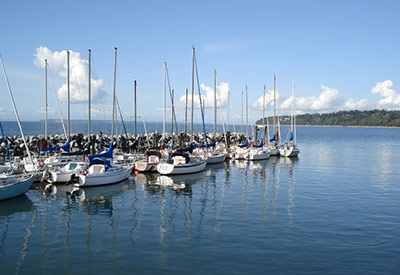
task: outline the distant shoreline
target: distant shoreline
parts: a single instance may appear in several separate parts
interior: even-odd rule
[[[317,125],[303,124],[298,124],[295,126],[306,127],[334,127],[338,128],[342,127],[353,128],[400,128],[400,126],[374,126],[352,125]],[[21,123],[44,123],[44,120],[37,120],[35,121],[21,121]],[[97,122],[104,123],[111,123],[111,120],[92,120],[92,122],[99,123]],[[163,123],[160,121],[150,121],[146,123],[161,124]],[[71,122],[87,122],[84,120],[77,119],[75,120],[71,120]],[[54,122],[58,123],[61,121],[54,119],[52,119],[48,121],[54,124]],[[13,123],[17,124],[17,122],[15,121],[2,121],[8,123]],[[125,123],[132,123],[135,121],[127,120],[129,121],[125,121]],[[281,126],[285,126],[286,127],[291,125],[284,123],[286,124],[281,124]],[[206,125],[213,125],[213,123],[211,122],[207,122]],[[184,122],[178,122],[178,126],[184,124]],[[240,127],[241,125],[236,124],[235,127]],[[197,122],[195,124],[197,125],[202,124]],[[220,124],[219,122],[218,126],[222,126],[221,122]],[[166,123],[168,124],[172,123],[170,121]],[[251,125],[249,125],[249,127],[254,127]],[[232,127],[232,124],[228,126]],[[259,125],[263,125],[261,124],[256,124]],[[269,125],[272,127],[272,124]],[[243,125],[244,127],[247,125]]]
[[[297,125],[295,126],[308,127],[332,127],[355,128],[400,128],[400,127],[396,126],[369,126],[345,125]],[[291,126],[289,125],[280,125],[283,126]]]

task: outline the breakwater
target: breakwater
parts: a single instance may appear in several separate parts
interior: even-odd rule
[[[190,141],[199,144],[204,141],[204,133],[197,133],[193,134],[193,138],[188,134],[182,132],[172,134],[168,133],[162,134],[156,132],[143,135],[124,134],[114,135],[113,140],[111,136],[101,133],[89,136],[81,134],[70,134],[70,151],[75,152],[89,150],[92,152],[99,152],[107,149],[113,141],[114,148],[126,153],[143,152],[148,148],[157,147],[170,147],[175,148],[187,146]],[[47,142],[44,135],[30,135],[25,137],[30,151],[37,152],[43,151],[43,148],[59,148],[66,144],[69,139],[64,135],[56,135],[48,135]],[[7,156],[7,149],[12,157],[23,156],[27,153],[21,136],[5,136],[5,142],[1,139],[0,152],[0,162],[3,162]],[[213,134],[207,134],[207,142],[214,140],[218,142],[227,140],[228,146],[236,142],[243,142],[246,138],[244,133],[233,133],[227,132],[226,134],[222,133],[217,133],[215,138]]]

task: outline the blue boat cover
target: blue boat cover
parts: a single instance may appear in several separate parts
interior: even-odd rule
[[[70,152],[70,142],[68,141],[67,143],[60,147],[41,148],[40,151],[44,152],[48,151],[53,152],[57,152],[63,150],[65,152]]]
[[[238,147],[243,148],[248,147],[249,144],[247,138],[244,144],[243,142],[243,144],[238,146]]]
[[[105,152],[104,152],[98,154],[92,155],[88,157],[90,162],[94,159],[97,158],[113,158],[113,146],[111,143],[109,149]]]
[[[89,166],[97,164],[104,165],[105,167],[105,171],[107,171],[110,167],[111,169],[111,164],[110,160],[108,160],[103,158],[95,157],[97,158],[90,159],[90,163]]]
[[[259,148],[263,147],[264,143],[264,142],[263,138],[260,143],[257,145],[253,145],[253,147],[258,148]]]

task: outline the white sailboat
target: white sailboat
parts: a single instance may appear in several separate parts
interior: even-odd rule
[[[70,162],[64,166],[54,170],[49,170],[50,176],[50,181],[53,183],[66,183],[70,181],[71,179],[72,174],[79,174],[86,167],[86,163],[84,162]]]
[[[114,48],[115,52],[114,61],[114,76],[113,99],[112,121],[111,136],[111,143],[109,149],[105,152],[95,155],[88,156],[89,162],[88,168],[83,170],[82,171],[78,178],[78,182],[76,185],[79,187],[84,187],[104,185],[116,183],[120,182],[128,178],[132,171],[134,166],[132,165],[124,166],[114,165],[116,166],[111,165],[111,161],[109,159],[113,158],[114,125],[116,101],[116,74],[117,52],[117,48]]]
[[[164,175],[187,174],[199,172],[203,171],[205,168],[208,161],[199,157],[191,156],[190,157],[189,152],[183,151],[176,151],[170,155],[168,161],[161,163],[157,164],[157,170],[160,174]]]
[[[24,194],[28,191],[35,179],[34,175],[25,174],[21,176],[18,176],[10,174],[2,174],[0,177],[0,200],[10,199]],[[10,97],[14,112],[25,147],[29,156],[30,156],[30,152],[23,132],[16,106],[10,86],[3,61],[0,54],[0,61]]]
[[[300,152],[300,151],[296,144],[297,140],[296,125],[295,106],[294,87],[294,76],[292,79],[292,96],[291,121],[290,130],[287,141],[279,150],[280,151],[280,155],[287,157],[297,157]]]
[[[260,144],[250,146],[250,147],[247,152],[247,159],[250,160],[254,161],[259,160],[265,160],[269,158],[270,157],[270,153],[267,147],[264,147],[264,140],[262,140]]]
[[[193,151],[193,147],[191,145],[189,149],[179,149],[169,155],[168,160],[157,165],[157,171],[161,174],[166,175],[183,174],[187,174],[199,172],[204,170],[207,164],[207,160],[203,158],[196,156],[192,155]],[[194,72],[196,59],[195,58],[195,49],[193,46],[192,51],[192,119],[193,117],[193,107],[194,85]],[[205,143],[207,138],[205,133],[204,116],[199,84],[198,75],[196,74],[197,78],[198,90],[199,94],[200,108],[202,116],[203,124],[204,135]],[[193,137],[193,122],[191,127],[192,139]],[[196,66],[196,72],[197,74],[197,64]]]
[[[135,162],[135,170],[136,170],[140,172],[152,172],[157,171],[157,166],[160,162],[162,158],[160,150],[156,149],[149,149],[144,153],[144,158],[139,160]]]
[[[217,79],[216,70],[214,73],[214,143],[215,143],[213,147],[212,148],[208,148],[207,153],[207,164],[212,164],[221,163],[225,161],[227,156],[227,152],[224,150],[217,150],[216,148],[217,124],[217,89],[216,82],[217,84]],[[223,119],[223,113],[221,112],[222,121]],[[226,128],[224,126],[224,121],[223,123],[223,128]]]
[[[276,75],[274,75],[274,116],[273,118],[274,122],[273,131],[273,136],[269,141],[269,143],[268,148],[270,152],[270,156],[278,156],[279,154],[279,148],[278,144],[280,135],[279,118],[279,116],[277,120],[276,115],[276,108],[277,104],[276,99]]]

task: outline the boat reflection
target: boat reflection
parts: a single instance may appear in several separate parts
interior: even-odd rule
[[[2,217],[7,217],[12,215],[16,213],[20,213],[29,212],[33,211],[35,208],[31,200],[25,195],[8,200],[0,201],[0,219],[2,219]]]
[[[135,179],[135,183],[143,185],[144,188],[151,193],[156,193],[163,189],[170,189],[184,195],[192,195],[192,185],[200,182],[204,180],[204,176],[209,172],[205,171],[202,173],[198,173],[183,175],[177,175],[169,176],[156,174],[146,173],[140,173],[136,175]]]
[[[248,168],[248,165],[249,161],[245,160],[231,160],[231,162],[235,164],[236,168],[240,170],[244,170]]]

